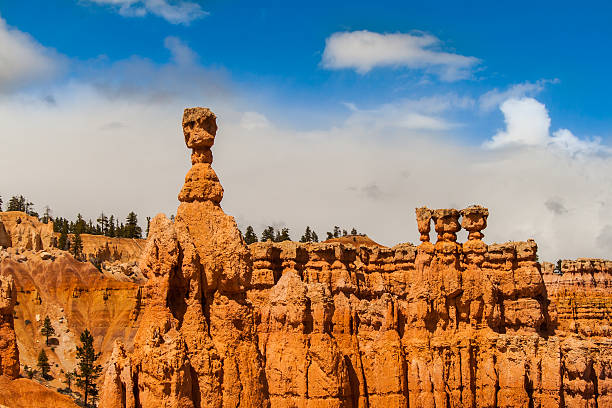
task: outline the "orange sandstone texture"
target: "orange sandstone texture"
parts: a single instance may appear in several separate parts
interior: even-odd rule
[[[103,365],[110,357],[116,339],[120,339],[130,348],[135,335],[142,306],[141,292],[138,284],[119,281],[102,274],[90,262],[78,262],[67,252],[56,249],[45,251],[27,251],[17,248],[0,249],[0,276],[4,282],[0,287],[0,306],[3,318],[0,341],[0,366],[9,363],[14,367],[11,376],[16,376],[25,365],[36,367],[38,354],[45,341],[40,332],[45,316],[49,316],[56,333],[49,340],[49,346],[46,350],[51,366],[52,379],[46,382],[49,387],[63,387],[61,369],[65,372],[71,371],[76,367],[75,350],[81,331],[87,328],[94,334],[96,350],[102,353],[100,361]],[[15,300],[8,314],[7,299],[11,299],[6,293],[11,293]],[[8,346],[16,339],[19,350],[18,359],[15,353],[17,349]]]
[[[32,250],[39,250],[46,249],[56,244],[56,238],[53,229],[53,222],[47,224],[41,223],[36,217],[28,215],[19,211],[8,211],[6,212],[0,212],[0,247],[17,247]]]
[[[17,293],[12,276],[4,273],[0,269],[0,376],[5,376],[10,379],[18,377],[20,369],[19,364],[19,355],[14,327],[14,321],[13,312],[17,297]]]
[[[487,245],[482,240],[489,210],[478,205],[461,210],[417,208],[417,222],[422,244],[402,244],[389,248],[338,243],[299,244],[293,242],[244,244],[233,218],[225,214],[220,207],[223,190],[212,168],[212,147],[217,128],[214,114],[205,108],[186,109],[183,122],[186,145],[194,150],[191,169],[185,179],[175,223],[160,214],[151,221],[150,234],[139,268],[149,280],[143,289],[144,310],[132,353],[118,341],[104,381],[101,407],[360,407],[612,407],[612,346],[609,337],[576,335],[558,328],[557,315],[549,300],[534,240]],[[458,244],[456,235],[463,226],[469,233],[468,242]],[[430,242],[431,220],[438,237],[435,243]]]
[[[0,376],[0,407],[17,408],[31,408],[38,407],[61,408],[78,408],[79,406],[68,396],[59,394],[32,380],[20,378],[11,381],[6,377]]]
[[[600,259],[590,259],[583,258],[575,260],[562,260],[561,265],[561,272],[554,273],[555,264],[543,263],[543,276],[552,305],[552,312],[556,315],[559,329],[563,331],[570,332],[589,337],[612,337],[612,261]]]

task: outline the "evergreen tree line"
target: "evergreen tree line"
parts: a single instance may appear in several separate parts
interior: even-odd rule
[[[33,203],[26,199],[24,196],[20,195],[21,196],[13,196],[8,202],[6,211],[20,211],[24,212],[29,215],[34,216],[38,218],[39,214],[35,211],[34,212],[34,207]],[[3,200],[0,195],[0,211],[4,210],[3,209]]]
[[[136,212],[130,212],[126,218],[125,223],[119,223],[119,219],[113,215],[108,216],[102,212],[94,224],[91,219],[86,221],[79,212],[75,221],[71,221],[60,217],[53,219],[55,232],[63,233],[64,231],[68,234],[83,234],[102,235],[110,237],[142,238],[142,229],[138,224],[138,218]],[[147,222],[151,219],[148,217]]]
[[[52,210],[46,205],[42,217],[34,209],[34,204],[21,195],[19,196],[13,196],[9,201],[7,207],[7,211],[21,211],[36,217],[45,224],[50,221],[54,223],[54,231],[66,236],[61,245],[57,245],[62,249],[68,249],[65,244],[67,238],[67,234],[83,234],[102,235],[110,237],[139,238],[143,238],[142,229],[138,224],[138,218],[136,213],[132,211],[126,217],[125,222],[120,223],[119,218],[113,215],[107,216],[103,211],[94,223],[91,219],[86,221],[79,212],[75,221],[60,217],[52,218]],[[4,210],[2,196],[0,196],[0,211]],[[148,235],[150,217],[147,217],[147,226],[146,235]]]
[[[349,234],[346,229],[342,229],[338,226],[334,226],[333,230],[327,232],[327,236],[326,239],[330,239],[348,236]],[[354,227],[350,230],[350,235],[365,235],[363,234],[359,234],[356,228]]]
[[[58,391],[66,393],[73,393],[72,384],[76,385],[82,391],[81,400],[83,406],[87,407],[94,406],[98,398],[99,394],[97,379],[102,375],[102,366],[96,363],[101,353],[96,351],[93,344],[94,338],[92,334],[86,329],[81,333],[80,338],[81,345],[76,347],[76,356],[77,364],[73,371],[64,373],[64,378],[63,382],[67,388]],[[42,380],[47,381],[53,378],[49,375],[51,367],[47,353],[43,347],[38,354],[37,365],[38,370],[32,367],[24,366],[24,371],[27,377],[31,379],[39,372]],[[49,337],[54,336],[56,332],[52,325],[50,318],[46,316],[43,322],[40,332],[45,338],[45,345],[49,348]]]
[[[252,226],[248,226],[245,233],[243,235],[245,241],[247,245],[260,241],[263,242],[269,241],[276,242],[283,242],[281,241],[291,240],[290,234],[288,228],[276,229],[272,226],[269,226],[264,229],[261,235],[261,239],[259,239]],[[303,243],[312,242],[319,242],[319,238],[316,232],[309,226],[307,226],[304,233],[298,241]],[[333,230],[327,232],[327,239],[336,238],[349,235],[346,229],[342,229],[338,226],[334,226]],[[356,228],[352,228],[350,234],[353,235],[360,235],[359,234]]]

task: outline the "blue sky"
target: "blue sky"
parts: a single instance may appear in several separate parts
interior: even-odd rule
[[[227,191],[224,206],[241,224],[289,226],[296,236],[308,223],[317,227],[320,235],[335,224],[354,225],[386,244],[416,239],[412,209],[416,206],[463,206],[479,201],[492,207],[491,236],[498,240],[536,238],[546,256],[604,256],[612,250],[610,156],[612,85],[608,79],[612,27],[609,23],[610,7],[603,2],[582,8],[568,2],[384,2],[309,2],[307,6],[287,6],[285,2],[194,1],[147,0],[39,0],[0,2],[0,136],[10,156],[0,170],[6,172],[35,157],[40,168],[2,182],[0,195],[23,194],[67,217],[78,210],[93,218],[102,210],[120,213],[136,208],[140,214],[171,213],[176,205],[175,192],[188,165],[174,134],[183,107],[194,104],[210,106],[219,114],[222,133],[217,145],[215,166]],[[54,168],[53,188],[41,187],[40,173]],[[78,203],[64,198],[76,184],[83,191]],[[580,223],[586,242],[567,237]],[[107,160],[89,150],[107,151]]]
[[[558,79],[559,83],[549,87],[539,96],[550,112],[556,127],[568,127],[582,134],[607,138],[612,120],[610,116],[612,83],[607,80],[612,56],[608,49],[612,36],[612,27],[609,23],[609,6],[578,7],[572,2],[514,2],[505,6],[489,2],[385,2],[384,6],[373,7],[371,2],[337,2],[331,6],[326,2],[310,2],[308,7],[290,7],[284,2],[258,2],[255,8],[252,2],[226,1],[197,2],[207,14],[186,24],[175,24],[155,15],[127,18],[112,10],[118,8],[89,1],[60,0],[54,2],[38,1],[3,2],[0,11],[9,24],[33,36],[42,44],[70,57],[85,61],[105,56],[112,62],[139,55],[158,63],[166,62],[170,55],[163,45],[166,36],[177,36],[197,53],[203,65],[224,68],[238,85],[255,93],[263,93],[273,101],[300,111],[306,106],[312,111],[314,103],[323,111],[342,111],[344,101],[357,101],[365,107],[385,102],[390,97],[427,95],[432,89],[477,95],[493,88],[502,88],[513,84],[544,79]],[[347,70],[334,71],[323,69],[320,64],[326,38],[336,31],[366,30],[383,33],[423,31],[438,37],[447,49],[462,55],[473,56],[482,60],[470,80],[442,84],[436,81],[423,86],[422,78],[409,70],[389,68],[376,70],[363,75]],[[499,115],[494,112],[492,119],[485,117],[474,118],[494,131]]]

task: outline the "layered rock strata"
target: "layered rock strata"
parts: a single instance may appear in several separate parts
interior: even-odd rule
[[[15,374],[19,374],[20,363],[35,368],[38,354],[46,341],[40,332],[44,318],[49,316],[56,333],[51,338],[46,351],[51,363],[51,375],[56,378],[47,384],[61,388],[61,370],[68,372],[76,367],[75,350],[81,332],[87,328],[95,337],[95,348],[102,353],[100,361],[104,364],[110,356],[116,339],[122,339],[130,349],[138,324],[138,319],[143,305],[139,285],[131,282],[122,282],[104,275],[88,262],[78,262],[67,252],[55,249],[44,251],[25,251],[14,247],[7,250],[0,250],[0,275],[10,279],[14,305],[5,316],[10,317],[11,329],[19,347],[19,358],[15,358]],[[0,342],[10,337],[1,335]]]
[[[549,263],[543,263],[542,271],[549,298],[552,303],[550,312],[556,316],[559,330],[575,333],[588,337],[596,336],[612,338],[612,261],[600,259],[581,258],[576,260],[562,260],[560,270],[555,271],[556,265]]]
[[[487,245],[482,239],[489,211],[476,205],[462,210],[417,208],[417,223],[422,243],[417,246],[405,243],[392,248],[345,245],[341,243],[299,244],[291,242],[245,245],[233,219],[221,211],[222,188],[212,167],[211,149],[217,128],[214,114],[205,108],[186,109],[182,125],[187,146],[193,150],[191,167],[179,196],[180,203],[174,223],[160,214],[152,222],[140,269],[149,279],[142,292],[146,305],[131,353],[118,342],[105,379],[101,404],[106,407],[463,407],[612,407],[612,345],[609,338],[576,336],[556,329],[534,241]],[[469,232],[467,243],[457,243],[457,233],[463,228]],[[438,236],[434,244],[430,238],[431,221]]]
[[[55,245],[56,239],[53,230],[53,222],[45,224],[41,222],[35,217],[19,211],[9,211],[7,212],[0,212],[0,247],[16,247],[31,250],[40,250],[48,248]]]

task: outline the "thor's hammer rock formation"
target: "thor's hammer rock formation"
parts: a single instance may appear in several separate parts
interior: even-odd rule
[[[560,329],[551,309],[534,240],[487,245],[482,239],[489,211],[477,205],[462,210],[418,208],[416,212],[421,245],[401,244],[391,248],[349,246],[339,243],[257,243],[246,247],[234,220],[219,207],[224,192],[213,169],[211,148],[217,131],[215,115],[207,108],[186,109],[182,126],[187,146],[192,149],[192,164],[179,195],[179,205],[174,223],[161,214],[151,222],[150,233],[139,269],[149,278],[142,295],[145,307],[132,352],[118,342],[108,367],[100,402],[104,408],[190,407],[302,407],[307,408],[452,407],[612,407],[612,346],[610,338],[570,333]],[[469,232],[466,243],[456,242],[461,227]],[[429,240],[432,220],[437,237],[435,244]]]

